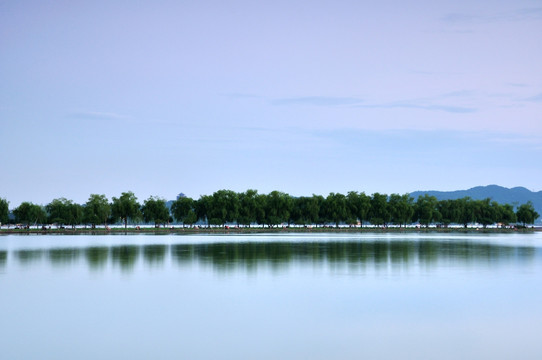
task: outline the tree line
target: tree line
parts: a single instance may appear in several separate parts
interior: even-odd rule
[[[91,194],[85,204],[78,204],[65,198],[54,199],[45,206],[24,202],[12,210],[12,223],[31,225],[54,224],[58,226],[100,225],[123,223],[126,228],[128,224],[153,223],[158,226],[175,222],[190,226],[199,223],[225,226],[229,224],[248,226],[256,225],[274,227],[281,225],[310,225],[321,226],[345,224],[362,226],[366,224],[381,226],[394,225],[405,226],[416,222],[425,227],[435,223],[446,227],[451,224],[459,224],[465,227],[469,224],[478,223],[485,227],[494,224],[509,225],[519,223],[523,225],[532,224],[539,216],[531,202],[518,206],[516,210],[509,204],[500,204],[489,199],[475,200],[468,197],[452,200],[437,200],[435,196],[424,195],[415,200],[408,194],[376,194],[368,195],[363,192],[350,191],[346,194],[331,193],[326,197],[318,195],[295,197],[281,191],[273,191],[268,194],[259,194],[256,189],[238,193],[230,190],[219,190],[210,195],[204,195],[197,199],[181,196],[168,207],[166,200],[152,195],[141,204],[133,192],[125,192],[109,201],[105,195]],[[0,198],[0,223],[10,223],[10,218],[7,200]]]

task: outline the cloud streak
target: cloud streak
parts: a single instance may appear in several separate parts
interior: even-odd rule
[[[473,107],[449,105],[443,104],[440,102],[450,98],[455,99],[469,97],[473,95],[473,91],[463,90],[457,90],[433,97],[401,101],[394,101],[386,103],[365,103],[361,99],[353,97],[336,97],[314,96],[298,97],[280,98],[271,101],[271,104],[277,106],[312,106],[358,108],[387,109],[396,109],[400,108],[409,109],[418,109],[432,111],[439,111],[451,113],[475,113],[478,109]]]
[[[538,20],[542,19],[542,7],[535,7],[531,8],[524,8],[506,12],[496,13],[488,15],[484,15],[467,13],[449,13],[441,17],[440,20],[446,23],[457,24],[491,23],[502,21],[515,21]]]
[[[535,102],[542,102],[542,93],[539,94],[525,99],[526,101]]]
[[[395,109],[399,108],[414,109],[418,109],[432,111],[438,111],[450,113],[455,113],[459,114],[464,113],[475,113],[478,109],[470,107],[455,106],[445,105],[426,105],[414,103],[402,102],[398,102],[396,103],[379,104],[371,105],[361,105],[356,107],[363,108],[386,109]]]
[[[102,121],[121,120],[125,120],[130,118],[125,115],[114,113],[105,112],[83,111],[77,111],[69,114],[68,116],[71,118],[85,120],[98,120]]]
[[[272,101],[272,105],[281,106],[296,106],[300,105],[317,106],[325,106],[329,107],[344,106],[349,106],[358,104],[362,103],[362,99],[351,97],[335,97],[313,96],[307,97],[296,97],[284,98],[276,99]]]

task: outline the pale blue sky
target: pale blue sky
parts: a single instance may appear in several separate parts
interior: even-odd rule
[[[154,194],[171,200],[181,191],[194,198],[225,188],[240,192],[252,187],[262,192],[281,190],[297,196],[352,191],[399,193],[421,190],[457,190],[479,185],[523,186],[539,191],[542,177],[542,0],[497,1],[318,1],[0,1],[0,196],[8,199],[13,207],[26,200],[45,204],[61,196],[83,203],[91,193],[104,193],[110,198],[131,189],[141,201]]]

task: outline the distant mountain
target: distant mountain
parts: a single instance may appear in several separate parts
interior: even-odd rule
[[[438,200],[456,199],[460,198],[469,197],[476,200],[482,200],[488,198],[502,204],[510,204],[516,207],[529,201],[531,201],[536,211],[541,214],[541,218],[537,218],[537,223],[542,223],[542,191],[533,192],[523,187],[506,188],[496,185],[489,185],[487,186],[478,186],[467,190],[447,191],[449,192],[437,191],[416,191],[409,194],[415,199],[416,199],[421,195],[427,194],[431,196],[435,196]]]

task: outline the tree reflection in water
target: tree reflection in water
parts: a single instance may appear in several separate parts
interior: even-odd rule
[[[132,271],[141,256],[147,266],[162,266],[169,257],[175,265],[186,266],[196,263],[206,266],[210,266],[218,271],[230,271],[241,270],[250,272],[262,267],[278,270],[285,269],[292,265],[306,265],[335,268],[346,266],[353,269],[370,267],[395,270],[407,268],[415,264],[428,269],[440,264],[471,264],[492,266],[512,261],[525,262],[535,258],[537,248],[526,246],[509,246],[486,243],[466,242],[420,241],[348,241],[324,242],[243,242],[195,244],[176,244],[171,246],[163,244],[142,245],[96,246],[81,248],[26,249],[13,251],[13,257],[23,266],[29,265],[45,258],[52,265],[68,266],[74,264],[83,256],[91,270],[97,270],[105,267],[110,258],[112,266],[117,266],[124,271]],[[6,266],[9,251],[0,251],[0,266]]]
[[[7,261],[7,251],[2,251],[4,250],[0,251],[0,267],[4,267]]]
[[[102,269],[106,266],[109,254],[109,248],[104,246],[98,247],[89,247],[84,250],[86,260],[89,266],[90,267],[95,270]]]
[[[131,271],[134,267],[137,261],[138,256],[140,251],[140,246],[132,245],[123,245],[121,246],[116,246],[111,248],[112,263],[119,266],[124,271]]]

